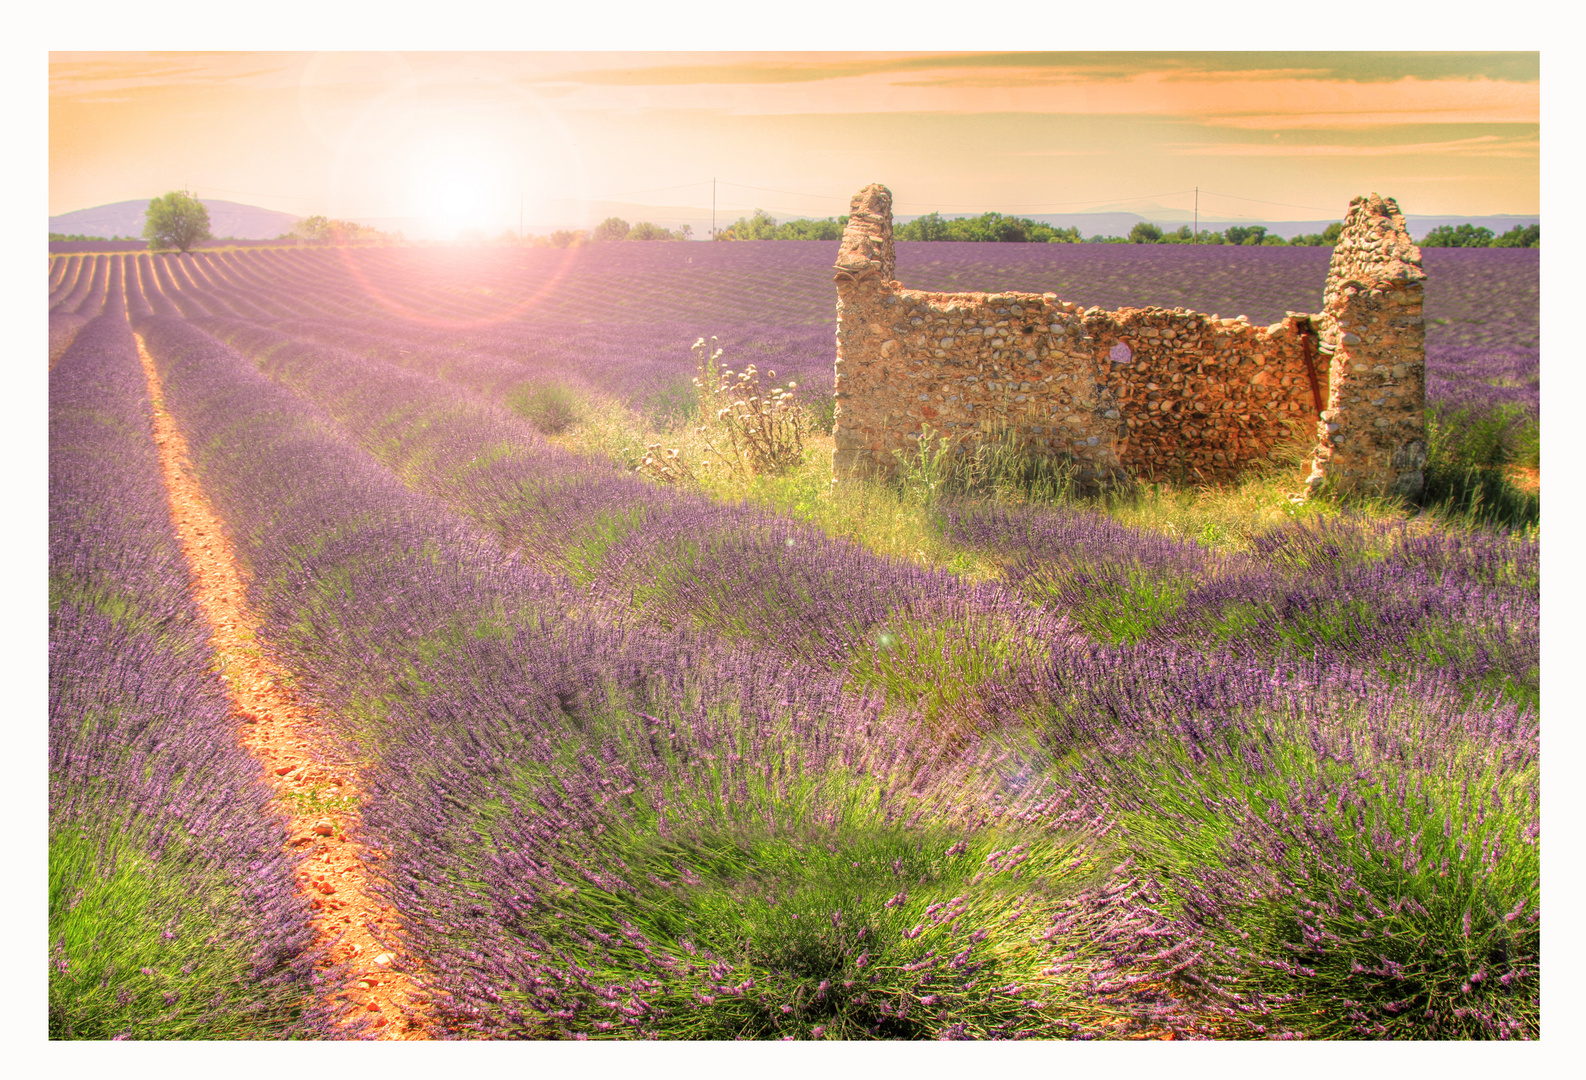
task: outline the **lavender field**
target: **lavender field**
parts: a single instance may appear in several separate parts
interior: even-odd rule
[[[56,257],[50,269],[51,377],[51,1027],[61,1037],[329,1037],[312,936],[256,765],[237,747],[162,504],[136,350],[151,356],[200,483],[228,527],[269,652],[365,763],[360,828],[407,934],[397,961],[430,995],[439,1037],[728,1039],[1539,1038],[1539,531],[1340,513],[1278,523],[1241,550],[1127,526],[1086,505],[943,504],[944,538],[999,569],[987,580],[888,556],[780,512],[647,480],[614,460],[553,440],[515,404],[542,390],[617,401],[659,425],[695,420],[689,343],[715,334],[733,362],[775,369],[817,413],[831,405],[835,243],[603,244],[570,250],[369,248]],[[1328,249],[899,243],[898,276],[915,288],[1045,290],[1090,306],[1177,305],[1264,322],[1319,306]],[[1538,415],[1537,252],[1432,248],[1426,254],[1429,405],[1451,416]],[[178,916],[167,897],[201,887],[216,898],[203,915]],[[139,910],[161,913],[130,945],[105,928]]]

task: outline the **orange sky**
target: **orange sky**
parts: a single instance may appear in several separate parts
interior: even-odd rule
[[[1190,210],[1198,186],[1201,217],[1288,219],[1338,218],[1353,195],[1380,190],[1414,214],[1538,214],[1541,86],[1536,52],[1472,53],[426,53],[55,53],[49,63],[50,214],[180,189],[299,214],[410,219],[409,235],[516,227],[521,205],[528,223],[587,226],[602,199],[655,206],[658,221],[709,205],[713,175],[723,222],[762,206],[781,218],[840,214],[853,190],[876,179],[893,187],[899,214],[999,211],[1011,213]]]

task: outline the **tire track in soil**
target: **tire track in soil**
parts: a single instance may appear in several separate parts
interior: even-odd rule
[[[190,571],[193,594],[210,625],[211,641],[234,712],[242,718],[242,743],[262,765],[288,824],[290,850],[302,859],[295,876],[317,912],[318,937],[332,963],[350,962],[348,984],[325,990],[343,1002],[342,1023],[352,1026],[360,1019],[371,1020],[381,1040],[426,1040],[432,1022],[427,995],[402,968],[398,913],[371,892],[363,845],[347,836],[359,822],[358,762],[327,760],[319,748],[332,745],[314,711],[295,700],[290,673],[262,653],[255,634],[259,621],[247,605],[245,588],[221,524],[192,472],[184,438],[165,409],[158,374],[140,336],[135,335],[153,409],[154,431],[172,515]],[[320,809],[302,812],[318,802]]]

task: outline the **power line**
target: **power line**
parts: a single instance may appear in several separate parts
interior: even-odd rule
[[[1244,201],[1259,203],[1267,205],[1274,205],[1315,210],[1326,213],[1335,213],[1337,208],[1324,208],[1298,204],[1291,204],[1267,200],[1253,199],[1248,197],[1229,195],[1221,193],[1212,192],[1208,190],[1208,194],[1218,195],[1221,197]]]
[[[1121,199],[1099,200],[1094,198],[1085,200],[1075,200],[1067,202],[1049,202],[1038,204],[1028,204],[1004,205],[1011,210],[1040,210],[1044,208],[1093,204],[1099,201],[1118,203],[1134,202],[1144,199],[1167,197],[1173,195],[1191,193],[1192,189],[1184,189],[1180,191],[1144,195]],[[912,202],[906,205],[930,205],[922,201],[916,203]],[[948,209],[958,211],[962,207],[949,207]],[[937,210],[941,209],[940,205],[936,204]]]
[[[815,194],[789,191],[782,189],[773,189],[724,181],[723,185],[738,187],[753,190],[779,193],[826,200],[841,200],[843,196],[819,195]]]
[[[611,199],[632,195],[674,190],[703,185],[709,181],[700,181],[649,189],[645,189],[590,197],[590,201],[601,199]]]

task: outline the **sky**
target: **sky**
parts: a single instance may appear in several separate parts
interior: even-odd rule
[[[667,227],[714,211],[720,225],[762,207],[780,219],[841,215],[854,191],[875,180],[892,188],[897,214],[999,212],[1024,215],[1130,209],[1145,216],[1298,220],[1341,217],[1351,197],[1373,191],[1395,197],[1407,214],[1540,214],[1540,57],[1538,52],[1025,52],[924,49],[893,52],[665,50],[50,52],[48,68],[49,211],[52,215],[177,189],[294,213],[403,224],[410,237],[590,226],[616,202]]]

